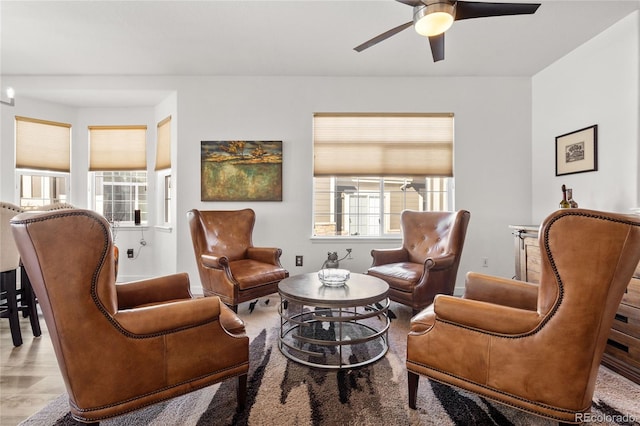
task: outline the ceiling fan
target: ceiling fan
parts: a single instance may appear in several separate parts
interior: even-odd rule
[[[408,28],[413,25],[419,34],[428,37],[434,62],[444,60],[444,33],[450,28],[454,21],[466,19],[511,15],[534,14],[540,5],[539,3],[503,3],[445,0],[395,0],[399,2],[413,7],[413,20],[398,26],[379,35],[354,48],[358,53]]]

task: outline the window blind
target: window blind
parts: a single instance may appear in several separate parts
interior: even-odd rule
[[[453,176],[453,114],[411,114],[393,113],[357,114],[315,113],[313,129],[314,153],[314,176],[430,176],[449,177]]]
[[[156,159],[155,171],[171,168],[171,115],[158,123],[157,128],[157,136]]]
[[[15,121],[16,155],[16,168],[21,168],[65,172],[70,172],[70,157],[71,125],[67,124],[24,117],[16,116]]]
[[[89,171],[127,171],[146,170],[146,132],[147,126],[143,125],[135,126],[89,126],[90,157],[89,166]]]

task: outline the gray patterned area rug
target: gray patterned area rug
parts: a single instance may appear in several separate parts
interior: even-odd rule
[[[116,418],[101,422],[104,426],[156,425],[381,425],[550,425],[554,423],[423,378],[420,379],[416,411],[409,409],[407,403],[407,383],[405,363],[406,339],[411,311],[406,307],[393,303],[390,308],[394,315],[389,332],[389,350],[385,357],[371,365],[352,370],[327,371],[314,369],[292,362],[281,354],[278,348],[278,335],[279,319],[277,309],[278,297],[260,300],[257,306],[241,305],[239,309],[240,316],[246,321],[248,334],[251,338],[247,406],[241,413],[236,410],[236,380],[231,380]],[[590,425],[616,424],[625,425],[640,425],[640,386],[601,366],[594,396]],[[76,424],[69,415],[66,395],[61,395],[41,411],[24,421],[21,425],[67,425]]]

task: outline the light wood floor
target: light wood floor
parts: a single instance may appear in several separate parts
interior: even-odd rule
[[[64,383],[60,374],[53,349],[44,320],[40,315],[40,324],[43,334],[39,337],[33,337],[28,318],[20,318],[23,342],[18,348],[13,346],[8,318],[0,318],[0,426],[14,426],[41,409],[56,397],[65,392]]]

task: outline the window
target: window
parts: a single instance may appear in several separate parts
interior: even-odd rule
[[[452,209],[453,187],[451,178],[363,177],[314,177],[314,236],[343,236],[376,237],[396,235],[400,234],[400,213],[405,209],[424,211],[447,211]]]
[[[146,126],[89,126],[91,186],[92,190],[91,203],[94,209],[111,221],[123,223],[134,223],[135,210],[140,210],[142,223],[147,222],[148,218],[147,176],[146,167]]]
[[[25,209],[36,209],[45,205],[60,202],[67,202],[69,190],[68,186],[70,167],[71,126],[68,124],[31,118],[15,116],[16,160],[15,166],[18,183],[18,193],[19,205]]]
[[[134,215],[135,210],[141,210],[141,221],[146,223],[148,210],[147,205],[147,173],[140,171],[126,171],[108,172],[93,172],[94,182],[93,181],[94,194],[94,210],[100,213],[110,221],[123,223],[134,222]]]
[[[314,119],[314,236],[349,237],[380,237],[400,235],[400,213],[406,209],[422,211],[447,211],[453,209],[453,166],[452,162],[453,128],[453,118],[451,114],[315,114]]]
[[[68,191],[67,183],[68,181],[68,174],[60,173],[31,171],[27,170],[18,170],[19,194],[19,206],[26,210],[37,209],[45,205],[62,202],[69,202],[67,197]]]
[[[163,183],[162,188],[164,189],[162,198],[163,202],[162,208],[164,221],[164,225],[167,226],[171,224],[171,174],[166,175],[162,176]]]

